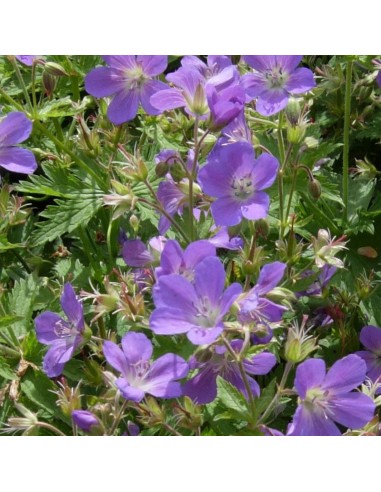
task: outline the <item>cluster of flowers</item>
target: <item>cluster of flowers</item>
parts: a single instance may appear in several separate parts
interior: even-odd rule
[[[244,112],[245,104],[255,101],[257,112],[264,116],[274,115],[286,107],[290,96],[306,93],[315,86],[313,74],[308,68],[298,68],[302,56],[245,56],[243,61],[254,70],[242,76],[229,56],[208,56],[206,63],[195,56],[183,56],[180,68],[165,76],[170,85],[156,78],[168,68],[167,56],[103,56],[106,66],[95,68],[85,78],[85,88],[92,96],[112,98],[107,113],[111,122],[119,125],[134,119],[141,105],[146,114],[154,115],[180,108],[198,123],[204,121],[207,129],[201,138],[212,132],[220,132],[217,142],[203,164],[197,150],[190,150],[186,159],[177,151],[164,149],[156,157],[157,171],[163,178],[158,187],[157,196],[166,213],[159,218],[159,236],[151,239],[147,247],[140,239],[125,239],[122,249],[125,263],[133,268],[136,281],[143,281],[148,274],[155,281],[152,291],[154,307],[149,319],[149,328],[154,335],[185,335],[196,348],[188,361],[174,353],[167,353],[153,361],[154,346],[147,334],[131,331],[123,336],[120,347],[109,339],[102,342],[105,361],[119,373],[114,385],[126,401],[141,402],[147,393],[160,398],[190,397],[196,404],[207,404],[217,397],[217,375],[230,382],[249,400],[260,395],[260,386],[253,376],[268,374],[277,364],[276,356],[265,348],[254,355],[247,355],[251,346],[260,343],[266,345],[273,337],[272,327],[281,321],[286,307],[271,300],[270,293],[281,283],[287,264],[276,261],[262,267],[255,286],[244,289],[238,282],[226,287],[226,272],[215,248],[236,250],[242,247],[241,237],[230,238],[228,228],[245,220],[256,221],[268,217],[270,197],[265,191],[276,181],[280,164],[274,156],[264,152],[256,158]],[[287,435],[341,435],[336,423],[355,430],[364,426],[374,417],[375,405],[372,397],[356,390],[367,377],[376,383],[381,379],[381,328],[366,326],[359,337],[366,349],[336,361],[328,371],[322,358],[298,359],[293,391],[298,395],[298,406],[287,431]],[[50,378],[61,375],[66,363],[91,336],[91,330],[86,327],[82,305],[70,283],[66,283],[60,300],[66,319],[53,312],[44,312],[35,319],[37,340],[49,346],[42,368]],[[36,166],[32,153],[14,146],[29,137],[32,124],[22,113],[12,113],[0,123],[0,165],[11,171],[33,172]],[[210,211],[214,224],[209,238],[192,242],[183,250],[177,241],[163,236],[171,226],[171,218],[183,212],[185,206],[197,220]],[[319,284],[310,286],[308,294],[314,295],[342,264],[334,255],[345,247],[339,242],[334,246],[327,231],[320,231],[314,246],[320,272]],[[74,422],[85,431],[100,422],[90,411],[73,412]],[[177,180],[169,170],[178,162],[183,173]],[[211,206],[193,202],[195,189]],[[231,339],[230,326],[240,336]]]

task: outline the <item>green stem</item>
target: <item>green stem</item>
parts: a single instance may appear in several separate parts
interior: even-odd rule
[[[343,203],[344,201],[343,220],[346,224],[348,217],[347,218],[348,211],[348,199],[349,177],[349,141],[350,123],[351,101],[352,66],[353,62],[352,59],[348,59],[346,67],[346,74],[345,97],[344,131],[343,162],[343,181],[342,185],[343,189]]]
[[[284,201],[283,184],[283,170],[285,159],[285,154],[283,136],[282,132],[283,124],[283,112],[279,113],[278,126],[278,130],[277,134],[279,154],[280,160],[280,168],[278,174],[278,182],[279,204],[279,210],[280,232],[280,240],[284,234],[285,223],[284,225],[284,206],[283,199]]]
[[[33,63],[32,68],[32,94],[33,106],[33,110],[34,114],[37,114],[37,105],[36,90],[35,86],[36,70],[36,65],[37,64]]]
[[[24,94],[25,99],[30,109],[32,115],[33,113],[34,115],[34,110],[29,94],[22,76],[17,63],[15,59],[13,57],[11,61],[11,62],[13,66],[18,80],[22,90]]]
[[[293,195],[295,190],[298,167],[297,169],[296,165],[293,169],[293,172],[291,186],[288,202],[285,216],[287,221],[289,216],[292,202]]]
[[[279,383],[278,389],[272,400],[265,411],[260,418],[258,422],[258,425],[265,422],[267,417],[270,415],[273,409],[277,404],[279,399],[283,392],[287,381],[288,376],[293,366],[292,362],[287,362],[285,368],[280,384]]]
[[[122,404],[116,416],[113,424],[108,434],[110,436],[112,436],[116,429],[121,419],[126,408],[128,403],[126,399]]]
[[[193,164],[189,179],[189,218],[190,238],[192,242],[194,239],[194,228],[193,205],[194,205],[193,188],[194,180],[198,157],[199,149],[198,136],[199,120],[196,115],[194,126],[194,147],[194,153],[195,151]]]

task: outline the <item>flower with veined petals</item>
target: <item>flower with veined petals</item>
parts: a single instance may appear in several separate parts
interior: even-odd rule
[[[77,298],[74,290],[70,283],[66,283],[61,298],[61,306],[67,317],[67,321],[55,313],[48,311],[36,317],[35,322],[36,335],[39,342],[49,346],[49,349],[44,358],[43,365],[43,369],[49,377],[57,377],[62,373],[65,363],[69,361],[75,351],[84,340],[83,334],[85,326],[83,312],[83,306]]]
[[[32,152],[26,149],[20,148],[15,146],[28,138],[32,131],[33,123],[21,112],[11,112],[0,121],[0,166],[9,171],[26,174],[32,174],[37,168],[37,162]]]
[[[192,358],[191,367],[199,370],[198,374],[186,382],[183,388],[185,396],[188,396],[199,404],[205,404],[215,400],[217,393],[217,376],[220,376],[233,385],[248,398],[248,394],[237,363],[227,351],[225,346],[218,345],[214,347],[209,359],[205,362],[198,362],[195,357]],[[259,396],[260,390],[258,383],[250,375],[265,375],[273,368],[276,363],[276,359],[274,355],[267,352],[263,352],[243,360],[243,364],[251,390],[254,396]],[[234,340],[230,343],[233,350],[239,353],[242,348],[243,340]]]
[[[253,146],[245,142],[238,142],[233,144],[224,146],[216,146],[209,157],[206,166],[201,169],[198,177],[202,190],[207,194],[218,199],[211,204],[211,209],[216,225],[222,225],[231,226],[239,224],[244,217],[252,221],[267,217],[270,201],[269,196],[263,190],[271,186],[276,179],[279,163],[276,158],[267,154],[262,154],[259,158],[255,159]]]
[[[176,380],[186,377],[189,370],[188,364],[180,357],[172,353],[168,353],[151,362],[153,347],[151,341],[142,333],[129,332],[122,338],[122,350],[114,343],[110,341],[104,341],[103,350],[106,359],[109,364],[122,374],[115,382],[123,397],[128,400],[139,402],[143,399],[146,393],[162,398],[173,398],[181,396],[182,392],[180,383]]]
[[[370,325],[362,328],[360,335],[360,340],[362,344],[367,350],[364,350],[356,352],[365,362],[367,367],[367,375],[372,381],[381,383],[381,328]]]
[[[373,418],[375,407],[373,400],[368,396],[359,392],[351,392],[364,382],[366,374],[366,364],[358,355],[351,354],[335,362],[326,375],[325,361],[321,359],[308,359],[297,367],[295,381],[295,387],[300,399],[299,404],[287,434],[295,436],[337,436],[341,434],[335,422],[352,429],[357,429],[363,427]]]
[[[131,120],[136,116],[140,102],[147,114],[154,115],[160,114],[159,112],[150,102],[150,97],[158,91],[168,88],[165,84],[158,80],[152,78],[159,75],[166,69],[168,63],[167,56],[143,55],[128,55],[114,56],[109,55],[101,57],[110,66],[106,67],[97,67],[87,74],[85,81],[86,92],[98,98],[114,96],[108,108],[108,116],[111,122],[118,125]]]
[[[312,71],[306,68],[297,68],[303,57],[301,56],[263,55],[247,55],[242,58],[256,71],[253,73],[247,74],[243,76],[242,81],[246,91],[247,97],[247,103],[257,97],[256,109],[259,113],[265,116],[269,116],[278,113],[287,106],[290,95],[302,94],[309,91],[316,85],[314,79]]]
[[[207,257],[194,268],[194,283],[179,275],[173,274],[160,277],[153,291],[153,295],[156,308],[150,318],[150,327],[154,333],[166,335],[187,333],[188,339],[195,345],[209,344],[215,341],[224,329],[223,319],[242,290],[242,286],[235,282],[224,291],[225,279],[225,272],[221,261],[215,257]]]

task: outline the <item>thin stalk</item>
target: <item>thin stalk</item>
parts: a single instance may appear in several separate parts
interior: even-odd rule
[[[346,224],[348,217],[347,218],[348,211],[348,199],[349,177],[349,141],[350,123],[351,101],[352,67],[353,63],[352,59],[348,59],[346,67],[346,74],[345,97],[344,131],[343,152],[343,180],[342,184],[343,190],[343,203],[344,201],[343,220]]]
[[[283,187],[283,174],[284,174],[283,170],[285,159],[285,153],[283,136],[282,132],[283,124],[283,112],[279,113],[278,126],[278,130],[277,134],[279,154],[280,160],[280,169],[278,173],[278,182],[279,204],[279,210],[280,232],[280,238],[282,238],[284,234],[284,226],[285,228],[284,219],[284,206],[283,202],[284,198]]]
[[[22,76],[17,63],[15,59],[13,58],[12,57],[11,62],[13,66],[18,80],[22,90],[24,94],[25,99],[30,109],[32,115],[33,113],[34,115],[34,109],[29,94]]]
[[[267,408],[260,418],[258,422],[258,426],[259,425],[267,420],[266,419],[271,413],[273,409],[276,405],[282,393],[283,393],[288,376],[293,366],[292,362],[287,362],[285,368],[282,378],[277,391]]]
[[[66,437],[66,435],[61,431],[52,425],[47,423],[38,421],[35,425],[39,427],[47,429],[51,431],[57,435]]]
[[[195,150],[194,159],[192,168],[192,172],[190,173],[189,182],[189,220],[190,238],[192,242],[194,239],[194,225],[193,208],[194,204],[193,189],[194,180],[198,157],[199,149],[198,136],[199,120],[196,115],[194,126],[194,134]]]
[[[32,68],[32,92],[33,110],[34,114],[37,114],[37,105],[36,90],[35,86],[36,70],[36,65],[37,64],[33,63]]]
[[[122,404],[111,428],[108,435],[111,436],[112,436],[116,429],[121,419],[126,408],[128,403],[127,400],[124,400]]]

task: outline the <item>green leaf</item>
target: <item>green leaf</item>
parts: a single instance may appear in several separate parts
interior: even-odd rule
[[[23,320],[23,316],[13,315],[7,315],[0,318],[0,328],[2,328],[10,326],[14,324],[15,322]]]
[[[0,234],[0,253],[4,251],[10,250],[13,249],[20,248],[24,247],[24,245],[19,243],[10,243],[8,240],[6,235],[4,234]]]
[[[230,410],[232,410],[243,419],[249,421],[250,419],[250,413],[248,408],[248,404],[243,394],[234,386],[219,376],[217,378],[217,396],[223,405]]]
[[[16,281],[14,287],[9,296],[9,311],[14,314],[20,319],[12,324],[12,329],[17,338],[22,335],[25,335],[30,327],[34,304],[34,302],[39,290],[39,283],[31,273],[26,278]]]
[[[275,377],[274,379],[272,379],[270,383],[262,390],[261,395],[256,401],[256,408],[257,414],[258,416],[265,411],[268,407],[274,396],[276,392],[276,383],[277,381]]]
[[[83,190],[81,197],[68,200],[56,200],[56,205],[50,205],[39,215],[47,219],[46,221],[37,223],[37,229],[32,237],[33,246],[37,246],[56,239],[58,237],[75,230],[78,226],[87,224],[91,218],[95,215],[102,205],[102,203],[99,195],[89,190]]]
[[[0,359],[0,376],[6,379],[11,380],[17,379],[17,377],[15,373],[7,363],[1,358]]]
[[[39,120],[45,121],[51,118],[56,118],[60,117],[73,116],[82,112],[86,108],[90,101],[90,98],[86,97],[83,99],[80,105],[73,102],[69,96],[60,99],[47,102],[39,112]]]

